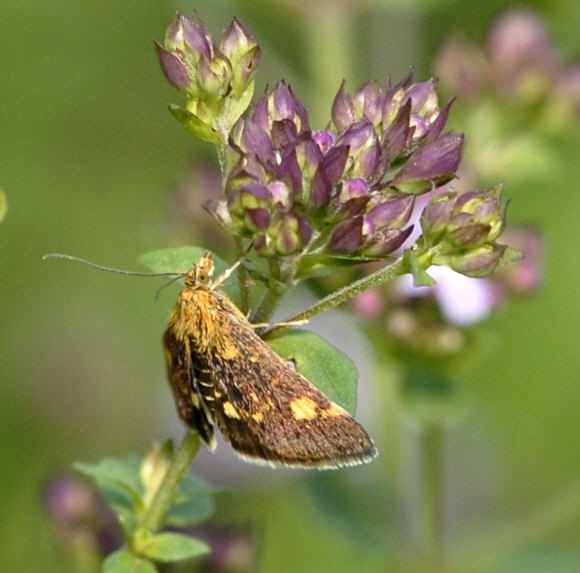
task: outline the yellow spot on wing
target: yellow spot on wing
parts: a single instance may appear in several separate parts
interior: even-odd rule
[[[326,409],[321,412],[324,417],[328,417],[341,416],[347,415],[347,412],[342,408],[336,404],[332,403],[330,407]]]
[[[241,419],[240,415],[236,409],[231,402],[227,401],[223,403],[223,408],[224,412],[227,417],[237,419]]]
[[[290,401],[290,407],[294,418],[299,420],[304,419],[309,420],[317,416],[317,411],[318,407],[315,401],[307,397],[303,397],[301,398],[296,398]]]

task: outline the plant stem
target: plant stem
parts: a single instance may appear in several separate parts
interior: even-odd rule
[[[438,571],[441,564],[443,541],[444,485],[444,424],[442,420],[430,420],[421,422],[419,432],[420,480],[419,519],[419,550],[420,562],[425,565],[427,571]]]
[[[275,287],[270,286],[267,290],[251,318],[251,323],[264,323],[269,321],[273,313],[281,298],[290,286],[291,280],[288,278],[284,279],[279,262],[274,259],[270,259],[270,276]]]
[[[152,533],[158,531],[162,526],[167,513],[173,502],[176,491],[189,468],[199,449],[200,445],[200,441],[199,434],[194,431],[188,431],[179,447],[174,453],[173,460],[166,473],[149,507],[148,507],[141,520],[140,527]]]
[[[237,275],[240,298],[240,309],[245,315],[249,309],[249,295],[247,281],[248,274],[246,269],[242,263],[237,270]],[[240,238],[236,238],[235,243],[237,260],[242,260],[245,251]]]
[[[336,291],[289,319],[287,322],[302,321],[306,321],[324,311],[329,310],[349,300],[355,296],[369,289],[380,285],[389,280],[406,273],[408,269],[403,257],[401,257],[391,264]],[[287,323],[274,328],[267,332],[265,338],[272,338],[291,327]]]

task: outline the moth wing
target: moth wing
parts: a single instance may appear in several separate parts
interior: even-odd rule
[[[203,440],[211,450],[215,449],[216,443],[211,412],[204,400],[200,385],[202,381],[202,372],[198,363],[200,359],[192,351],[189,339],[178,340],[170,326],[165,333],[163,339],[168,375],[180,417],[187,425],[197,430]]]
[[[332,401],[300,374],[288,365],[247,325],[233,320],[231,327],[231,341],[235,341],[234,356],[227,358],[217,352],[212,361],[220,373],[215,378],[215,422],[239,455],[249,461],[274,465],[332,468],[368,462],[376,456],[375,446],[363,427],[341,407]]]

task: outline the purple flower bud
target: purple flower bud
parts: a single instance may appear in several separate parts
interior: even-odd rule
[[[210,61],[213,56],[213,46],[211,38],[200,19],[191,20],[182,14],[178,13],[166,31],[165,44],[170,51],[175,49],[190,52],[196,60],[202,57]]]
[[[270,132],[271,138],[274,149],[282,151],[282,153],[286,153],[288,149],[295,147],[298,139],[298,132],[295,124],[289,119],[273,121]]]
[[[275,170],[274,176],[275,176],[277,180],[281,181],[292,191],[288,194],[292,196],[292,198],[297,200],[303,197],[303,175],[307,172],[308,168],[301,168],[297,156],[297,150],[295,149],[283,157],[280,163]]]
[[[368,211],[367,215],[376,225],[378,229],[392,228],[399,229],[407,224],[413,211],[414,201],[414,196],[410,195],[403,195],[387,199],[377,204]]]
[[[353,104],[359,119],[366,118],[375,126],[381,123],[385,95],[379,87],[376,82],[368,82],[357,92],[353,98]]]
[[[437,91],[437,80],[431,79],[425,82],[420,82],[412,85],[406,92],[405,97],[402,102],[404,104],[407,100],[411,100],[412,104],[411,112],[413,116],[423,117],[428,119],[437,114],[439,110]]]
[[[501,204],[501,199],[502,185],[498,185],[482,191],[472,191],[459,195],[454,206],[453,213],[449,226],[449,231],[456,235],[455,230],[461,227],[476,225],[487,225],[486,241],[493,241],[499,237],[503,230],[505,225],[505,209]],[[475,236],[482,232],[482,226],[479,232],[473,231],[475,241]],[[460,232],[464,238],[466,236]]]
[[[323,130],[322,131],[318,131],[313,134],[312,139],[316,143],[322,154],[326,154],[334,143],[334,137],[329,131]]]
[[[331,114],[333,122],[339,133],[345,130],[356,121],[355,111],[352,99],[347,93],[345,89],[345,82],[343,81],[333,102]]]
[[[198,64],[198,80],[201,90],[206,98],[218,99],[223,97],[227,92],[231,76],[231,67],[228,61],[218,55],[214,59],[210,61],[202,57]]]
[[[282,208],[287,209],[291,206],[290,192],[289,188],[284,182],[280,181],[273,181],[266,186],[271,195],[273,206],[277,208]]]
[[[280,81],[275,87],[270,96],[270,103],[269,110],[273,120],[289,119],[295,124],[299,133],[309,130],[308,116],[305,108],[298,98],[295,97],[290,87],[284,81]]]
[[[331,200],[330,207],[331,210],[338,220],[351,218],[362,213],[371,198],[367,181],[361,178],[345,179],[338,188],[336,193]]]
[[[321,162],[324,154],[317,143],[313,139],[307,138],[303,138],[297,145],[295,149],[296,153],[296,156],[300,171],[300,177],[310,180],[314,177],[315,173]]]
[[[289,214],[279,216],[276,221],[273,221],[268,232],[272,239],[272,245],[275,249],[276,253],[282,255],[289,255],[296,252],[303,245],[302,240],[302,235],[303,229],[297,218]]]
[[[410,101],[405,99],[405,95],[407,90],[411,84],[413,78],[413,74],[412,72],[400,82],[388,90],[385,96],[383,107],[383,122],[385,126],[388,126],[395,118],[398,114],[401,107]]]
[[[178,54],[167,50],[156,41],[155,46],[162,70],[167,80],[174,86],[179,89],[185,89],[192,84],[194,76],[192,68]]]
[[[240,145],[245,153],[252,154],[265,166],[275,164],[275,159],[274,152],[271,140],[266,131],[251,119],[245,120]]]
[[[455,205],[457,194],[451,191],[449,192],[433,196],[422,212],[420,220],[423,234],[428,240],[430,244],[435,244],[445,232]]]
[[[262,208],[249,208],[245,210],[247,214],[251,223],[250,227],[253,227],[253,230],[258,230],[262,231],[266,230],[269,226],[271,222],[271,216],[269,210]]]
[[[251,50],[257,45],[257,41],[248,28],[244,26],[242,22],[235,17],[224,31],[222,40],[220,44],[220,49],[227,58],[233,62],[238,60],[240,56]]]
[[[411,234],[413,229],[413,224],[405,229],[390,229],[376,232],[373,237],[369,240],[367,246],[363,249],[362,253],[368,256],[377,257],[381,257],[389,254],[401,247]]]
[[[337,225],[333,233],[328,247],[330,252],[349,254],[356,252],[362,245],[364,241],[363,230],[364,220],[362,215],[346,220]]]
[[[410,125],[411,101],[407,101],[407,103],[399,108],[397,115],[384,131],[383,136],[383,148],[387,159],[391,163],[397,158],[405,152],[412,138],[413,130]]]
[[[337,141],[341,145],[345,145],[349,147],[351,163],[348,169],[349,175],[355,177],[371,178],[377,171],[381,163],[381,148],[374,127],[368,120],[365,119],[354,124],[347,129]]]
[[[448,134],[426,144],[419,148],[397,174],[390,186],[404,193],[422,194],[436,186],[440,186],[453,178],[458,167],[463,151],[464,138],[462,134]]]
[[[462,215],[452,218],[450,222],[450,227],[458,224],[457,228],[450,231],[449,234],[449,240],[453,245],[461,248],[464,247],[474,247],[486,243],[490,230],[490,225],[483,223],[457,223],[457,221],[461,216]]]
[[[325,206],[329,203],[333,186],[336,185],[343,174],[349,151],[348,146],[340,145],[333,148],[323,157],[312,181],[310,195],[310,204],[315,208],[319,208]]]
[[[486,244],[466,252],[446,257],[444,264],[448,265],[454,270],[464,275],[477,278],[489,276],[496,268],[507,247],[504,245],[494,243],[492,244]],[[439,264],[435,258],[433,264]]]
[[[264,206],[265,207],[270,206],[272,199],[272,195],[268,188],[258,183],[249,183],[240,188],[240,194],[241,204],[244,209],[256,208]]]

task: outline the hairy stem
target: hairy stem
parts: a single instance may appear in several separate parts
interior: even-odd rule
[[[248,312],[250,303],[249,300],[249,293],[247,284],[248,274],[242,263],[237,270],[237,275],[240,297],[240,310],[245,314]],[[236,238],[235,242],[236,250],[236,256],[238,261],[242,259],[245,251],[240,238]]]
[[[280,265],[277,260],[271,258],[270,263],[270,276],[272,280],[272,284],[277,286],[272,286],[268,288],[251,318],[251,323],[264,323],[269,321],[273,312],[284,294],[290,286],[290,280],[284,281]]]
[[[407,265],[402,257],[391,264],[338,290],[317,302],[291,318],[286,322],[293,322],[306,321],[320,313],[331,309],[349,300],[355,296],[369,289],[380,285],[390,280],[407,272]],[[291,327],[285,324],[276,327],[267,332],[265,338],[272,338]]]
[[[141,528],[153,533],[159,530],[163,525],[166,516],[173,502],[177,490],[180,484],[188,470],[200,447],[200,441],[199,434],[194,431],[188,431],[179,447],[174,453],[173,460],[166,473],[150,505],[142,517],[140,525]]]

